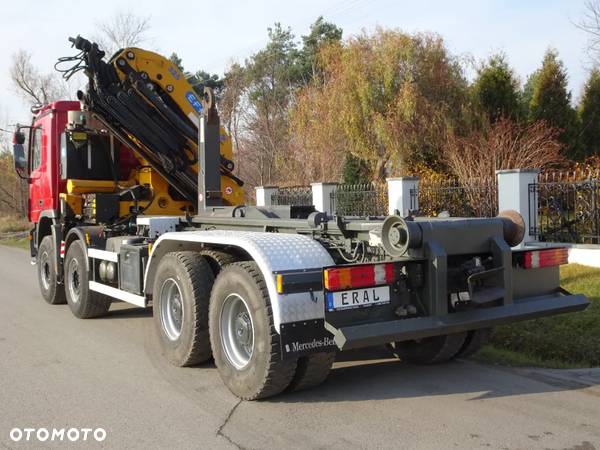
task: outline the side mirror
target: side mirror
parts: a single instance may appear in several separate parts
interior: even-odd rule
[[[13,155],[14,167],[16,171],[20,174],[27,171],[27,159],[24,146],[25,140],[25,134],[19,129],[13,134]]]

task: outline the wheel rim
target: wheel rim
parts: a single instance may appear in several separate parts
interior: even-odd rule
[[[221,308],[220,321],[220,335],[223,349],[227,358],[232,365],[238,369],[244,368],[249,362],[252,356],[254,347],[254,332],[252,318],[246,302],[240,295],[234,293],[227,296]]]
[[[160,292],[159,303],[160,316],[162,327],[167,337],[173,341],[177,340],[181,335],[184,312],[182,297],[180,288],[176,280],[169,278],[163,282]]]
[[[48,252],[44,252],[40,257],[40,272],[42,285],[45,291],[50,288],[50,278],[51,274],[50,261],[49,257]]]
[[[78,260],[74,258],[69,261],[68,270],[68,287],[71,299],[73,303],[78,303],[80,298],[81,290],[81,280]]]

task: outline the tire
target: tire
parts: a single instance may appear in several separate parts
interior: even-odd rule
[[[297,363],[296,359],[282,360],[280,356],[280,335],[275,331],[269,296],[265,282],[255,262],[239,262],[225,266],[216,278],[211,295],[209,318],[211,345],[216,366],[223,381],[233,394],[244,400],[254,400],[269,397],[280,393],[288,387],[294,376]],[[234,333],[239,337],[235,338]]]
[[[398,358],[404,361],[416,364],[435,364],[449,361],[459,352],[464,344],[467,334],[466,332],[425,338],[419,341],[415,341],[397,342],[392,344],[392,353]]]
[[[98,317],[105,315],[108,311],[111,303],[110,297],[104,295],[89,289],[89,275],[87,269],[86,253],[83,244],[80,240],[73,241],[67,251],[64,264],[65,275],[64,273],[66,298],[72,313],[77,317],[81,319],[86,319]]]
[[[295,374],[287,390],[290,391],[298,391],[318,386],[324,382],[328,376],[330,372],[336,356],[336,352],[326,352],[309,355],[299,358]]]
[[[485,328],[481,329],[469,331],[462,347],[459,351],[455,356],[457,358],[466,358],[473,355],[479,351],[488,341],[491,334],[492,328]]]
[[[205,362],[210,359],[212,354],[209,340],[208,321],[208,313],[210,294],[214,280],[214,275],[206,259],[197,252],[187,251],[169,253],[164,256],[158,265],[153,287],[153,316],[161,349],[166,358],[174,365],[182,367],[197,365]]]
[[[52,236],[48,235],[43,238],[38,249],[36,266],[37,265],[38,282],[42,296],[47,303],[54,305],[66,303],[66,298],[64,284],[58,284],[56,274],[56,260],[55,256],[57,250],[54,246]]]
[[[215,277],[217,276],[224,266],[234,263],[238,260],[236,256],[226,252],[218,250],[206,249],[199,252],[207,261],[210,266]]]

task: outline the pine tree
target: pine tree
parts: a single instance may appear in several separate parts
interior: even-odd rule
[[[577,115],[571,104],[571,94],[567,89],[567,74],[563,63],[558,57],[558,53],[554,50],[547,50],[541,67],[532,81],[532,96],[529,105],[529,120],[533,122],[541,120],[545,121],[548,125],[561,130],[559,139],[565,146],[565,155],[574,160],[577,156]]]
[[[473,84],[472,89],[472,93],[475,103],[479,105],[488,116],[493,123],[501,117],[506,117],[516,119],[521,117],[519,91],[519,84],[514,72],[509,66],[503,53],[491,56],[487,62],[479,69],[477,78]]]
[[[579,116],[581,125],[580,142],[580,156],[584,158],[586,157],[600,155],[600,70],[593,68],[586,83],[579,109]]]
[[[370,179],[369,177],[365,175],[368,169],[365,165],[365,163],[355,156],[348,152],[344,159],[344,163],[342,175],[342,182],[345,184],[350,184],[352,185],[369,183]]]

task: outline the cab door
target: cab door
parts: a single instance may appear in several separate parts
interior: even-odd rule
[[[44,139],[44,130],[41,124],[37,123],[30,129],[29,142],[29,181],[29,220],[36,223],[42,210],[52,208],[52,203],[49,197],[51,189],[51,181],[49,175],[49,171],[45,164],[48,159],[46,149],[48,138]]]

